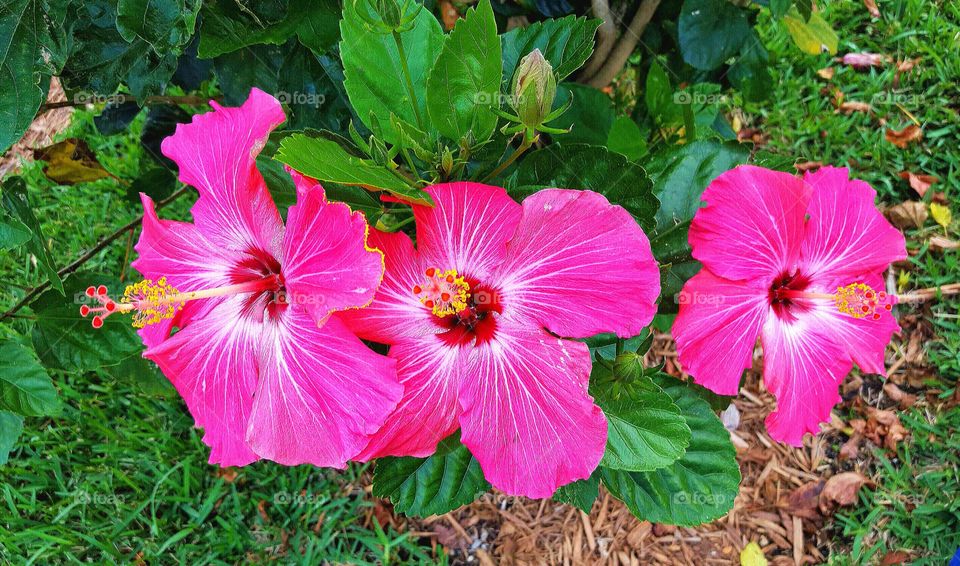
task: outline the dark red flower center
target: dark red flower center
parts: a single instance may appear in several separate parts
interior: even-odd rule
[[[810,280],[808,276],[801,274],[799,270],[794,270],[793,273],[784,272],[775,279],[769,289],[769,298],[771,306],[778,317],[785,320],[792,321],[796,319],[796,315],[809,309],[808,305],[803,302],[802,298],[798,298],[798,294],[803,292],[810,286]]]
[[[264,289],[250,294],[245,301],[243,314],[260,319],[265,315],[270,319],[274,319],[284,312],[289,305],[280,263],[273,255],[259,248],[251,248],[245,254],[243,259],[230,271],[229,276],[232,283],[248,283],[258,281],[265,281]]]
[[[494,338],[497,326],[496,313],[502,313],[499,291],[469,276],[461,275],[454,269],[444,270],[432,267],[425,271],[425,279],[421,284],[413,286],[413,291],[418,297],[423,305],[431,310],[435,322],[443,331],[437,335],[446,343],[453,346],[463,346],[472,342],[478,346]]]

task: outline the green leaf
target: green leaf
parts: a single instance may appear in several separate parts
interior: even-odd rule
[[[557,19],[549,19],[509,31],[501,36],[503,81],[507,85],[511,84],[515,70],[521,58],[538,48],[551,65],[559,83],[583,65],[593,52],[595,34],[602,20],[571,16]]]
[[[336,0],[225,0],[205,2],[202,11],[201,37],[198,52],[200,58],[212,58],[257,44],[281,45],[294,35],[305,45],[319,55],[329,50],[338,40],[339,5]]]
[[[591,393],[608,419],[608,439],[601,466],[611,469],[642,472],[655,470],[669,465],[682,456],[690,441],[691,432],[678,407],[668,395],[645,374],[641,356],[631,352],[619,355],[613,366],[614,380],[591,379]],[[615,389],[609,386],[615,381],[622,386]],[[610,371],[598,365],[599,371]]]
[[[15,446],[17,440],[22,432],[23,426],[23,418],[20,416],[7,411],[0,411],[0,466],[4,465],[8,462],[9,454]]]
[[[783,21],[794,42],[803,52],[814,55],[826,52],[832,55],[836,54],[838,48],[839,38],[830,25],[816,11],[810,14],[809,18],[806,22],[795,6],[783,17]]]
[[[126,192],[126,197],[133,202],[140,204],[140,193],[148,195],[152,200],[157,201],[163,200],[171,195],[177,186],[177,179],[174,171],[163,167],[149,166],[131,183]]]
[[[528,155],[521,163],[509,184],[512,188],[511,193],[518,198],[525,196],[543,187],[552,187],[574,189],[588,189],[603,194],[613,203],[621,206],[631,213],[644,230],[652,230],[659,203],[653,193],[653,185],[642,167],[629,161],[623,156],[601,147],[576,144],[559,146],[549,146]]]
[[[0,81],[4,85],[0,90],[0,155],[4,152],[25,133],[46,96],[46,84],[49,80],[49,71],[44,64],[41,52],[41,40],[45,33],[44,14],[40,2],[28,0],[13,0],[4,3],[0,12]]]
[[[141,354],[144,345],[132,325],[130,317],[122,314],[116,314],[105,319],[102,329],[92,329],[90,317],[82,318],[79,313],[80,304],[99,305],[96,301],[85,296],[84,291],[87,286],[103,284],[114,298],[121,295],[125,286],[112,276],[89,273],[77,273],[69,279],[66,286],[66,298],[49,291],[41,295],[32,305],[36,318],[32,334],[33,345],[43,364],[49,368],[80,372],[118,364],[128,357]]]
[[[343,11],[340,50],[344,68],[346,92],[359,118],[375,135],[393,144],[399,143],[399,136],[393,130],[390,120],[391,113],[425,131],[431,130],[417,120],[418,115],[425,121],[428,117],[426,94],[426,80],[443,46],[445,38],[442,29],[430,10],[421,9],[411,30],[399,34],[404,50],[412,84],[413,100],[408,92],[406,75],[396,41],[392,35],[384,34],[372,29],[357,14],[352,1],[345,1]],[[413,1],[408,8],[413,11],[420,5]]]
[[[116,365],[102,368],[116,379],[134,383],[140,390],[149,395],[168,398],[176,397],[176,391],[172,384],[161,372],[155,363],[140,356],[134,355],[125,359]]]
[[[599,488],[600,478],[599,474],[596,470],[588,479],[580,480],[564,485],[557,489],[552,498],[556,501],[574,506],[586,513],[590,513],[593,504],[599,494]]]
[[[59,414],[61,407],[61,403],[57,396],[57,392],[50,377],[39,363],[36,357],[28,348],[13,340],[5,339],[0,342],[0,409],[27,416],[47,416]]]
[[[556,139],[563,144],[579,144],[602,145],[606,143],[616,115],[612,101],[609,96],[597,89],[584,85],[573,83],[562,83],[558,88],[554,108],[563,107],[572,96],[572,106],[558,118],[550,122],[548,126],[564,129],[572,129],[569,133],[558,135]]]
[[[29,241],[32,235],[28,227],[18,220],[7,213],[5,209],[0,208],[0,250],[8,250],[16,248]]]
[[[654,154],[647,163],[647,168],[653,180],[654,192],[660,200],[660,207],[656,216],[656,228],[651,238],[651,244],[654,255],[661,264],[669,267],[661,277],[661,294],[664,298],[663,307],[671,308],[672,297],[679,293],[684,283],[700,269],[700,263],[693,260],[687,238],[690,222],[701,205],[701,195],[710,182],[722,173],[747,161],[750,153],[746,146],[733,142],[720,142],[712,140],[699,140],[690,144],[670,147]]]
[[[682,123],[682,108],[677,104],[678,97],[675,92],[667,73],[657,60],[652,60],[646,79],[644,98],[648,111],[660,125],[677,125]]]
[[[282,141],[276,159],[301,173],[319,180],[353,186],[361,186],[369,190],[384,190],[405,201],[427,204],[432,206],[433,202],[429,194],[404,182],[387,169],[368,160],[364,160],[349,153],[334,141],[300,134],[288,136]]]
[[[490,108],[499,108],[499,94],[501,74],[500,40],[497,35],[496,22],[489,0],[482,0],[477,8],[468,10],[464,18],[459,19],[451,33],[445,39],[442,49],[427,82],[426,102],[431,122],[440,134],[459,142],[470,131],[477,142],[484,142],[490,138],[496,126],[497,118]]]
[[[684,60],[696,69],[709,70],[718,68],[728,59],[739,53],[752,32],[746,11],[725,0],[684,0],[678,23],[678,35],[681,52]]]
[[[116,24],[118,32],[127,42],[134,42],[138,37],[158,49],[164,49],[168,44],[179,45],[186,44],[193,35],[200,6],[200,2],[196,0],[118,0]]]
[[[743,95],[746,101],[756,102],[765,100],[773,90],[773,80],[768,69],[769,55],[755,31],[751,31],[750,36],[736,61],[730,68],[728,75],[730,80]]]
[[[672,465],[650,472],[629,472],[601,467],[601,480],[613,496],[623,501],[634,515],[641,519],[653,522],[687,526],[693,526],[717,519],[727,513],[733,506],[741,477],[736,455],[727,430],[708,404],[677,380],[662,374],[655,381],[680,409],[692,433],[690,444],[683,456]]]
[[[770,0],[769,5],[773,19],[779,19],[783,17],[794,3],[793,0]]]
[[[632,161],[636,161],[647,152],[647,145],[645,137],[639,127],[633,119],[627,116],[618,116],[614,122],[608,135],[607,146],[610,150],[622,154]]]
[[[31,233],[30,239],[26,242],[27,248],[34,256],[53,287],[63,296],[64,290],[63,285],[49,251],[39,223],[32,210],[24,181],[19,177],[11,177],[3,182],[2,206],[8,215],[19,221],[20,225],[26,227]]]
[[[262,155],[257,157],[256,164],[278,209],[285,221],[288,208],[296,203],[296,189],[290,174],[285,171],[282,162]]]
[[[459,432],[438,443],[436,453],[426,458],[400,457],[386,457],[377,461],[373,481],[373,494],[378,497],[389,498],[398,512],[421,517],[446,513],[472,502],[491,487],[484,478],[478,462],[461,442]]]

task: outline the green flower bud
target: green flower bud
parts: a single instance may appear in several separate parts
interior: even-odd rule
[[[454,163],[452,151],[445,147],[441,159],[441,169],[444,175],[448,175],[452,171]]]
[[[539,49],[535,49],[520,61],[513,79],[513,97],[511,104],[523,124],[529,128],[535,129],[541,125],[551,109],[555,98],[557,85],[551,64],[545,59]]]

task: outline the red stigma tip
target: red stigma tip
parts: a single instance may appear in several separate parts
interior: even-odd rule
[[[112,301],[108,301],[104,306],[107,312],[114,312],[116,308],[116,303]]]
[[[446,282],[449,283],[453,283],[455,279],[452,275],[448,275],[446,278]]]
[[[81,305],[80,308],[80,314],[82,317],[86,317],[90,312],[90,307],[86,305]]]
[[[431,308],[431,310],[434,306],[434,302],[432,300],[428,300],[424,303],[427,308]]]
[[[422,288],[418,285],[413,286],[413,290],[414,294],[419,294],[422,292]]]
[[[97,295],[101,296],[106,295],[108,291],[106,286],[102,285],[101,285],[96,288]]]
[[[445,292],[441,294],[441,297],[442,301],[446,302],[450,300],[450,294]]]
[[[886,310],[890,311],[892,310],[892,306],[891,304],[888,304],[884,305],[884,307]]]
[[[872,320],[879,320],[880,318],[880,314],[878,313],[874,313],[872,318],[874,319]]]
[[[92,320],[92,324],[93,328],[98,329],[102,327],[103,325],[103,318],[99,315],[95,316],[94,316]]]
[[[432,267],[430,268],[428,268],[425,273],[427,277],[433,277],[436,271],[436,269]]]
[[[861,311],[865,313],[869,312],[869,310],[870,310],[868,306],[865,305],[861,307]]]
[[[93,286],[91,286],[86,289],[85,294],[89,297],[94,297],[96,293],[96,288]]]

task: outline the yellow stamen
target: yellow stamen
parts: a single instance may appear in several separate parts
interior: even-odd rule
[[[426,279],[422,285],[415,286],[413,290],[418,297],[422,304],[430,308],[433,314],[439,317],[445,317],[459,312],[467,308],[467,300],[470,295],[470,285],[454,268],[442,272],[436,268],[431,268],[425,271]]]

